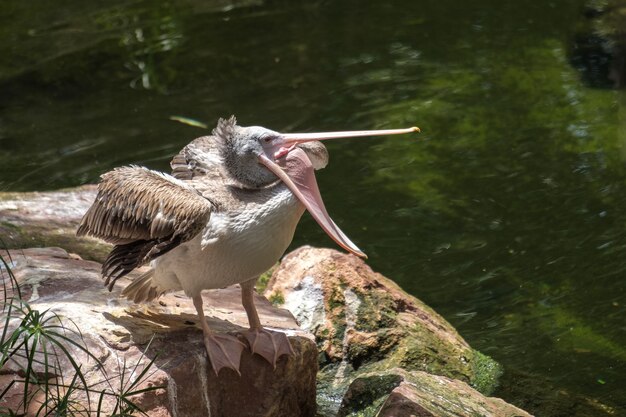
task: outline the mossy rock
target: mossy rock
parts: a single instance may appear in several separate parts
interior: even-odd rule
[[[337,417],[382,417],[412,415],[428,417],[456,417],[460,415],[475,417],[530,417],[530,415],[522,410],[497,398],[488,398],[465,383],[457,380],[420,371],[410,372],[396,367],[382,371],[360,375],[351,383],[338,410]]]
[[[403,291],[392,281],[374,272],[361,259],[329,249],[305,248],[298,249],[285,257],[270,279],[265,294],[269,298],[279,296],[284,300],[284,304],[308,330],[314,334],[320,351],[320,371],[318,375],[318,405],[323,414],[332,415],[339,405],[342,393],[346,391],[351,382],[365,374],[399,368],[409,371],[422,371],[463,381],[483,393],[488,395],[496,388],[501,371],[500,365],[490,358],[472,349],[448,322],[419,300]]]
[[[112,246],[95,239],[76,237],[76,230],[81,219],[95,197],[95,186],[85,186],[72,189],[47,192],[9,193],[0,193],[0,238],[0,247],[11,249],[16,249],[38,247],[60,247],[89,260],[104,261]]]
[[[349,416],[356,417],[376,417],[382,405],[393,389],[397,387],[403,381],[403,377],[397,373],[391,372],[386,373],[372,374],[362,376],[355,379],[350,386],[350,392],[344,397],[342,405],[337,417],[345,417]]]

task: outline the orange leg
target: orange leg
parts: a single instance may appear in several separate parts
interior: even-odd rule
[[[210,329],[205,318],[203,308],[203,301],[200,293],[192,298],[203,330],[205,346],[212,366],[216,376],[222,368],[229,368],[240,374],[239,368],[240,364],[241,354],[245,346],[237,337],[230,335],[213,333]]]
[[[251,351],[260,355],[275,367],[278,359],[282,354],[291,355],[295,355],[286,335],[280,332],[268,331],[262,327],[254,302],[254,287],[256,279],[241,283],[242,299],[242,303],[247,313],[250,329],[243,334],[249,342]]]

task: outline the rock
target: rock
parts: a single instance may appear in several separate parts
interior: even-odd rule
[[[361,375],[351,383],[339,410],[338,417],[358,416],[363,417],[407,417],[411,416],[434,417],[479,416],[484,417],[531,417],[528,413],[497,398],[486,397],[463,382],[442,376],[433,375],[420,371],[407,372],[401,369],[393,369],[385,371]]]
[[[130,280],[122,279],[112,293],[107,292],[100,277],[100,264],[70,256],[65,250],[54,248],[10,250],[13,271],[22,289],[22,296],[32,308],[42,312],[49,309],[59,315],[67,327],[80,329],[82,341],[75,335],[66,333],[79,343],[83,343],[102,364],[106,373],[96,365],[96,361],[74,346],[70,348],[71,357],[76,360],[93,390],[117,390],[122,379],[127,387],[153,359],[154,363],[133,391],[152,386],[160,389],[139,393],[130,399],[151,416],[291,416],[315,416],[315,378],[317,370],[317,350],[311,335],[300,330],[290,312],[274,307],[261,296],[257,296],[256,302],[263,325],[286,332],[295,352],[295,357],[281,357],[275,370],[264,359],[245,350],[241,362],[241,376],[228,369],[223,369],[217,377],[208,362],[194,308],[190,300],[180,293],[169,294],[152,303],[136,305],[118,297],[121,290]],[[234,286],[226,289],[207,291],[203,295],[210,326],[218,332],[236,332],[247,328],[247,318],[240,301],[240,290]],[[4,384],[8,384],[7,378],[20,379],[17,364],[9,362],[0,372]],[[116,396],[105,395],[104,415],[109,415],[115,405]],[[63,357],[60,365],[65,371],[65,382],[71,379],[71,364]],[[7,396],[16,401],[23,386],[18,384]],[[53,379],[58,376],[44,373],[40,363],[35,369],[39,374]],[[78,392],[76,397],[82,405],[86,403],[86,398]],[[92,407],[99,396],[91,394]],[[104,383],[109,378],[111,385]]]
[[[299,331],[292,315],[272,307],[266,300],[259,298],[257,304],[263,322],[287,332],[296,353],[296,358],[281,358],[275,372],[260,358],[245,351],[242,361],[242,378],[229,370],[223,370],[217,379],[207,362],[194,309],[190,301],[180,294],[171,294],[149,305],[135,305],[118,298],[119,291],[130,281],[124,279],[110,294],[102,286],[98,263],[80,259],[103,260],[111,247],[91,238],[75,238],[75,229],[95,196],[95,186],[86,186],[70,190],[40,193],[0,193],[0,232],[5,244],[15,248],[51,245],[61,246],[81,256],[74,256],[61,249],[29,249],[11,252],[16,272],[24,290],[23,298],[40,311],[49,308],[77,322],[87,346],[105,366],[112,381],[119,381],[121,374],[118,364],[125,362],[127,371],[139,363],[135,375],[154,358],[152,369],[135,389],[159,387],[132,397],[133,402],[153,416],[195,416],[209,413],[213,416],[309,416],[315,413],[315,374],[318,362],[321,368],[317,381],[319,416],[336,416],[339,409],[347,416],[365,416],[368,410],[381,415],[432,415],[433,411],[420,402],[426,397],[415,385],[441,387],[440,397],[430,399],[445,411],[452,404],[466,405],[465,396],[481,395],[470,387],[488,395],[497,384],[500,368],[494,361],[471,348],[445,320],[420,301],[404,292],[390,280],[374,272],[360,259],[329,249],[301,248],[286,256],[273,273],[265,293],[274,304],[282,305],[293,313],[306,332]],[[205,308],[212,327],[219,331],[234,332],[248,325],[237,287],[205,292]],[[74,348],[71,352],[83,365],[89,384],[104,390],[103,374],[85,354]],[[17,379],[15,366],[0,370],[0,388]],[[16,384],[5,397],[17,402],[22,396],[24,386]],[[363,381],[383,381],[374,392],[358,387]],[[500,401],[483,396],[484,412],[496,412],[490,407]],[[108,411],[114,407],[115,396],[107,395],[104,402]],[[355,406],[359,400],[371,405],[361,409]],[[31,386],[30,391],[41,399],[41,392]],[[509,410],[503,402],[500,410]]]
[[[320,372],[318,376],[318,406],[328,416],[337,410],[349,383],[362,374],[400,368],[410,371],[422,371],[461,380],[487,395],[495,388],[501,369],[496,362],[471,348],[449,323],[422,302],[404,292],[392,281],[373,271],[359,258],[333,250],[302,247],[288,254],[274,272],[264,293],[267,297],[291,311],[302,327],[315,335],[320,353]]]
[[[94,200],[96,195],[96,185],[90,185],[71,189],[48,192],[11,193],[0,193],[0,235],[2,239],[0,247],[15,248],[42,247],[49,247],[54,246],[61,247],[86,259],[103,261],[110,250],[111,246],[99,240],[88,237],[77,238],[75,233],[82,217]]]

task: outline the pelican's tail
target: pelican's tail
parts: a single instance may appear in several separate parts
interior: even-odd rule
[[[129,300],[134,301],[135,303],[152,301],[166,292],[153,283],[152,279],[154,275],[154,270],[151,269],[135,279],[126,287],[122,291],[121,295]]]

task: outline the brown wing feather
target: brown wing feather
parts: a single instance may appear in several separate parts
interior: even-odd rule
[[[211,202],[203,197],[192,187],[170,176],[140,167],[133,166],[115,169],[103,175],[99,185],[96,200],[84,216],[77,231],[77,236],[90,235],[116,245],[103,264],[102,271],[110,290],[116,280],[134,269],[167,252],[180,244],[192,238],[202,230],[208,222],[213,206]]]
[[[200,231],[207,223],[213,206],[210,201],[201,196],[194,188],[169,176],[141,167],[130,166],[116,169],[103,175],[96,199],[83,218],[77,232],[77,236],[88,235],[100,238],[110,243],[121,244],[143,239],[160,238],[174,234],[191,237]]]
[[[236,118],[232,116],[227,119],[219,119],[216,127],[213,131],[211,136],[204,136],[195,139],[182,149],[171,161],[172,174],[175,178],[183,180],[190,180],[202,176],[219,176],[221,155],[220,150],[222,143],[234,134],[236,123]]]
[[[212,175],[219,170],[219,164],[218,162],[220,158],[217,140],[212,136],[203,136],[195,139],[186,146],[174,157],[170,163],[172,170],[172,176],[181,180],[191,180],[208,175]]]

